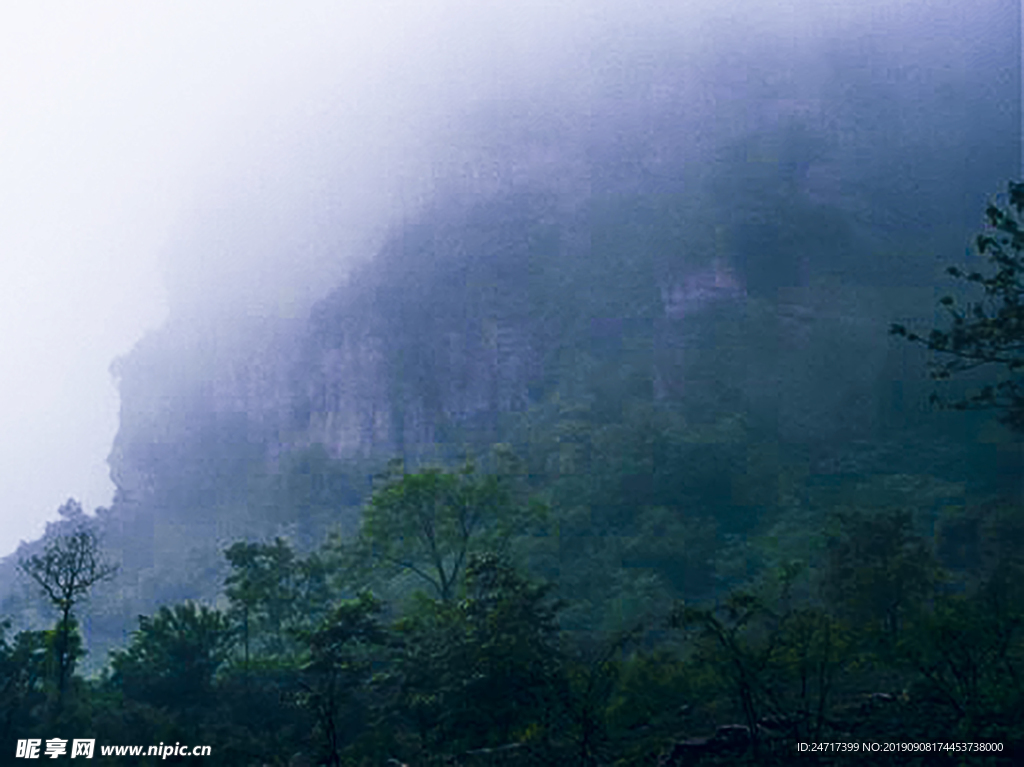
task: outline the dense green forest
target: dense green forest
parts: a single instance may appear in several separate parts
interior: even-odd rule
[[[319,445],[297,453],[257,491],[269,506],[308,510],[292,538],[236,542],[222,552],[226,573],[217,599],[205,604],[185,599],[138,618],[136,630],[97,673],[82,676],[81,607],[97,585],[120,577],[98,539],[98,521],[69,500],[40,552],[20,559],[20,568],[59,615],[54,627],[0,636],[3,741],[94,736],[100,744],[210,744],[212,757],[168,756],[169,763],[374,765],[507,764],[647,765],[734,764],[1016,764],[1024,757],[1024,524],[1019,497],[915,467],[902,474],[864,472],[884,456],[846,454],[847,467],[816,477],[800,451],[756,442],[757,424],[728,411],[700,419],[679,402],[655,399],[636,381],[604,375],[586,395],[564,393],[501,424],[510,441],[456,463],[410,467],[400,458],[378,468],[369,490],[361,495],[352,463],[333,458]],[[925,337],[896,323],[890,331],[941,353],[932,374],[942,381],[977,365],[995,368],[991,384],[946,403],[936,420],[967,410],[1020,432],[1024,185],[1011,185],[1006,207],[993,204],[978,244],[988,266],[949,274],[981,289],[967,304],[943,297],[948,320]],[[854,743],[858,753],[800,753],[798,743]],[[362,510],[354,524],[327,525],[330,515],[356,503]],[[976,742],[999,751],[966,754],[955,750]]]

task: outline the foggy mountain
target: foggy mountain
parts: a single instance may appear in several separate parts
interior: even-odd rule
[[[850,17],[695,14],[690,27],[666,11],[618,30],[607,19],[550,46],[530,73],[476,73],[400,107],[385,99],[365,121],[365,144],[340,147],[330,125],[360,108],[353,96],[266,143],[250,168],[242,150],[200,196],[164,255],[171,303],[168,320],[112,366],[121,397],[120,426],[109,460],[117,497],[96,515],[109,555],[122,566],[118,580],[98,587],[83,623],[92,663],[134,627],[137,614],[183,599],[217,600],[227,568],[222,551],[235,541],[285,536],[309,552],[334,528],[351,537],[375,475],[394,456],[411,466],[452,463],[505,443],[526,461],[531,481],[570,507],[576,481],[605,482],[608,452],[642,433],[664,438],[681,479],[663,479],[656,447],[636,447],[638,466],[587,513],[595,531],[645,530],[647,511],[685,502],[722,525],[710,537],[733,558],[712,572],[647,551],[629,554],[657,573],[674,595],[709,597],[721,583],[741,582],[766,563],[735,553],[737,536],[761,535],[841,491],[935,509],[965,499],[1019,493],[1020,447],[981,414],[936,414],[927,407],[926,355],[886,336],[890,321],[930,324],[945,265],[963,261],[988,199],[1021,171],[1019,37],[1008,3],[872,4]],[[36,627],[45,624],[11,558],[3,562],[3,610]]]

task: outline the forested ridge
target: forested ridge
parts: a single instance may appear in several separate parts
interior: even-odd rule
[[[919,506],[855,503],[859,492],[907,498],[910,487],[849,488],[846,504],[763,525],[651,505],[625,523],[614,506],[584,505],[576,482],[555,479],[582,504],[559,514],[555,495],[536,492],[521,460],[499,449],[484,472],[470,461],[457,469],[424,468],[412,473],[393,461],[368,500],[358,535],[332,537],[305,554],[284,539],[235,543],[223,553],[229,569],[216,603],[179,602],[138,618],[137,628],[98,675],[81,676],[82,647],[75,615],[51,630],[6,632],[1,645],[4,740],[94,735],[101,744],[209,743],[219,764],[615,764],[839,763],[851,754],[795,754],[797,742],[993,743],[1002,751],[969,756],[984,763],[1014,764],[1021,756],[1022,571],[1020,506],[998,501],[943,510],[925,531],[932,505],[919,478],[897,478],[914,488]],[[50,572],[77,572],[86,592],[99,577],[116,577],[109,565],[56,554],[94,546],[94,523],[69,502],[44,554],[22,564],[43,586]],[[930,753],[856,754],[861,764],[956,764],[964,755],[933,747]],[[618,475],[628,498],[637,492],[634,475]]]
[[[109,458],[117,496],[92,514],[70,499],[45,534],[0,564],[0,763],[13,762],[19,740],[95,738],[98,744],[209,744],[213,755],[133,761],[249,765],[425,765],[1024,764],[1024,537],[1021,432],[1023,186],[1006,182],[1019,171],[1019,68],[995,55],[1013,46],[997,36],[983,57],[964,38],[941,53],[912,37],[835,43],[784,68],[752,40],[754,62],[688,78],[690,62],[660,49],[639,64],[596,58],[586,105],[500,103],[439,178],[427,201],[388,228],[380,248],[300,316],[233,316],[184,304],[112,367],[121,395],[121,424]],[[857,752],[797,751],[797,743],[857,743]],[[927,750],[866,752],[867,743],[928,744]],[[962,743],[999,744],[999,751],[959,752]],[[96,753],[98,763],[134,763]]]
[[[752,764],[840,763],[850,754],[794,752],[800,742],[932,743],[930,753],[864,753],[852,757],[863,764],[955,764],[965,757],[934,744],[985,742],[1003,750],[969,756],[974,761],[1011,764],[1021,759],[1024,592],[1020,502],[992,464],[963,465],[971,451],[934,435],[932,422],[966,417],[992,434],[996,418],[1015,428],[1019,401],[975,395],[922,417],[917,432],[901,426],[903,441],[854,439],[841,450],[765,438],[766,426],[727,395],[694,401],[662,394],[632,366],[625,321],[611,350],[598,340],[586,354],[603,372],[577,381],[560,371],[551,392],[519,411],[493,409],[478,430],[506,440],[454,457],[469,437],[441,444],[441,453],[380,460],[334,457],[322,443],[294,450],[255,478],[246,500],[273,536],[247,537],[221,549],[218,588],[203,599],[172,600],[136,621],[132,635],[86,674],[79,621],[110,604],[118,582],[144,571],[107,541],[127,519],[110,510],[91,517],[70,500],[40,546],[22,552],[18,564],[41,614],[49,602],[59,613],[54,629],[5,631],[1,645],[4,741],[94,734],[100,743],[209,743],[219,764]],[[1011,185],[1008,204],[991,206],[980,242],[990,250],[988,269],[950,275],[989,287],[965,315],[950,298],[952,328],[923,336],[896,324],[892,332],[947,354],[1007,368],[1009,396],[1018,378],[1021,187]],[[960,374],[947,364],[934,370],[939,380]]]

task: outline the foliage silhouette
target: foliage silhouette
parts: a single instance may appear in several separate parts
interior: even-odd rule
[[[957,410],[994,408],[1000,411],[1000,421],[1016,432],[1024,432],[1024,280],[1024,230],[1021,225],[1024,212],[1024,183],[1009,182],[1006,205],[991,203],[986,210],[987,229],[975,238],[979,254],[986,255],[994,272],[964,271],[957,267],[949,267],[946,272],[954,278],[978,285],[984,290],[983,299],[960,306],[954,296],[946,295],[939,301],[952,323],[948,330],[934,329],[925,337],[910,331],[902,324],[892,324],[890,332],[946,356],[945,360],[933,364],[931,376],[940,381],[983,366],[994,365],[1003,367],[1004,377],[998,383],[986,385],[978,392],[946,404],[936,393],[931,400]]]
[[[20,569],[35,581],[59,613],[59,619],[52,642],[56,681],[55,711],[58,716],[62,710],[68,681],[73,671],[77,655],[73,634],[76,630],[73,612],[77,604],[86,597],[93,586],[114,576],[118,568],[114,565],[103,561],[96,533],[82,521],[84,516],[79,502],[70,499],[58,510],[62,517],[78,525],[78,530],[61,534],[46,543],[43,553],[31,556],[19,562]]]

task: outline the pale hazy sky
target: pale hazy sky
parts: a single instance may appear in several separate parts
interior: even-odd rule
[[[318,147],[294,146],[306,123],[322,123],[339,114],[359,125],[364,143],[347,149],[364,173],[375,163],[386,163],[383,148],[423,132],[406,117],[428,103],[433,85],[443,78],[452,99],[459,100],[492,74],[469,62],[513,56],[527,71],[535,59],[533,47],[559,48],[538,4],[520,4],[526,16],[477,3],[351,2],[114,2],[110,1],[5,3],[0,18],[0,557],[40,534],[66,498],[79,498],[89,512],[113,497],[106,460],[117,426],[118,397],[108,365],[166,317],[167,305],[161,260],[203,235],[189,232],[189,218],[217,218],[202,207],[231,186],[263,181],[250,164],[273,176],[292,161],[301,169],[261,203],[264,211],[277,206],[274,197],[314,195],[320,187],[308,181]],[[446,111],[436,102],[421,121],[443,123]],[[333,143],[345,146],[344,124]]]
[[[0,532],[0,556],[11,552],[21,539],[35,538],[66,497],[80,498],[88,510],[109,503],[113,493],[105,461],[117,426],[117,393],[107,368],[114,357],[129,350],[145,330],[159,324],[167,311],[158,261],[162,247],[220,158],[244,141],[240,127],[267,113],[272,102],[303,103],[303,89],[318,86],[309,72],[326,71],[342,46],[352,51],[381,40],[354,40],[351,31],[373,25],[372,19],[345,11],[349,3],[173,2],[26,2],[5,4],[0,14]]]

